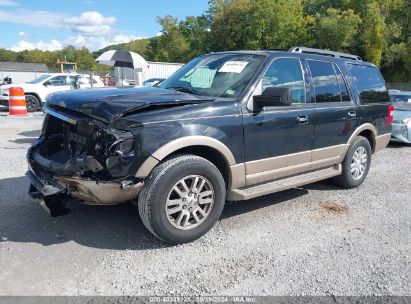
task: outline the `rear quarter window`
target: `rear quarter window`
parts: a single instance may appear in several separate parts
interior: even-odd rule
[[[377,103],[386,102],[390,102],[390,100],[385,84],[384,80],[381,75],[379,71],[376,67],[354,64],[347,64],[347,68],[351,76],[352,81],[357,88],[360,96],[360,100],[362,104]]]

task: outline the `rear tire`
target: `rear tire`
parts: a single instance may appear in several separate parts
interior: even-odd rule
[[[370,142],[364,137],[358,136],[354,141],[349,148],[342,164],[342,174],[334,178],[333,181],[338,185],[345,188],[349,189],[357,187],[361,185],[367,177],[371,163],[372,152]]]
[[[138,208],[140,216],[146,228],[159,239],[170,244],[176,244],[190,242],[200,237],[209,231],[219,218],[225,205],[226,189],[224,180],[220,172],[212,163],[205,159],[194,155],[180,155],[171,158],[158,165],[145,180],[145,184],[139,195]]]
[[[34,112],[39,110],[40,108],[40,103],[39,99],[35,96],[30,94],[26,94],[25,96],[26,102],[26,107],[28,112]]]

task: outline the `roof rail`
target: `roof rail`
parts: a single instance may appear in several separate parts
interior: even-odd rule
[[[320,55],[331,56],[337,58],[348,59],[362,61],[362,59],[360,56],[337,52],[319,49],[314,48],[300,47],[293,47],[287,51],[297,53],[304,53]]]

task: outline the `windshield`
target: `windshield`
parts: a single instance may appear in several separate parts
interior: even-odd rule
[[[249,83],[264,60],[265,56],[248,54],[213,54],[196,58],[181,68],[158,86],[167,89],[173,89],[179,91],[198,95],[216,97],[237,97],[242,93]]]
[[[40,76],[37,78],[29,82],[26,83],[30,84],[36,84],[40,83],[50,77],[50,75],[44,75]]]

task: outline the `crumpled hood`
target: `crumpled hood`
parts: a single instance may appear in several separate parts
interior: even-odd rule
[[[93,89],[69,91],[50,94],[47,98],[47,107],[57,110],[62,109],[66,109],[84,114],[104,121],[109,123],[118,118],[133,112],[139,111],[152,106],[181,105],[192,104],[211,101],[212,99],[160,88],[152,87],[134,87],[120,88],[115,88]]]

